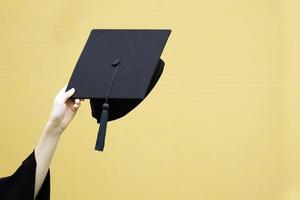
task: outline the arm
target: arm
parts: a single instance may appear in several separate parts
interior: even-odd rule
[[[38,143],[35,149],[35,155],[37,166],[36,165],[35,188],[34,197],[36,197],[44,181],[48,171],[51,161],[60,138],[61,134],[68,125],[75,115],[81,103],[81,99],[76,99],[75,102],[69,98],[75,93],[75,89],[71,89],[65,93],[66,86],[59,91],[55,98],[50,116],[47,123],[43,129],[42,134]]]

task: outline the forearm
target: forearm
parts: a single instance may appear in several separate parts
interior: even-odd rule
[[[44,181],[46,176],[53,156],[61,135],[62,130],[49,121],[44,128],[39,141],[35,149],[35,156],[37,165],[36,168],[35,185],[35,189],[34,196],[36,197]]]
[[[47,174],[53,156],[61,135],[63,131],[68,125],[75,115],[81,103],[81,99],[75,99],[75,101],[69,98],[75,93],[75,89],[73,88],[65,92],[67,86],[63,87],[58,93],[55,98],[50,116],[48,122],[44,128],[42,132],[41,137],[35,149],[35,156],[37,165],[36,166],[35,188],[34,195],[35,199],[39,192]]]

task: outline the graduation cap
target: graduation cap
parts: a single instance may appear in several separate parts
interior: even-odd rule
[[[100,123],[95,149],[101,151],[104,149],[107,122],[123,117],[141,103],[153,88],[161,76],[164,67],[164,63],[160,58],[163,49],[172,30],[145,30],[113,29],[94,29],[91,32],[72,74],[68,85],[66,91],[72,88],[76,89],[72,98],[89,99],[93,117]]]

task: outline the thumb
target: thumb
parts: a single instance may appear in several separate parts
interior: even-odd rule
[[[71,88],[71,89],[64,93],[62,97],[63,101],[64,102],[65,102],[75,93],[75,89],[73,88]]]

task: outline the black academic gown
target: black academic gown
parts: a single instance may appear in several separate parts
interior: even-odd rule
[[[34,200],[35,177],[36,167],[36,162],[34,154],[34,150],[22,163],[22,164],[16,171],[13,175],[6,177],[0,179],[0,200]],[[50,200],[50,170],[48,170],[46,177],[42,186],[35,200]]]

